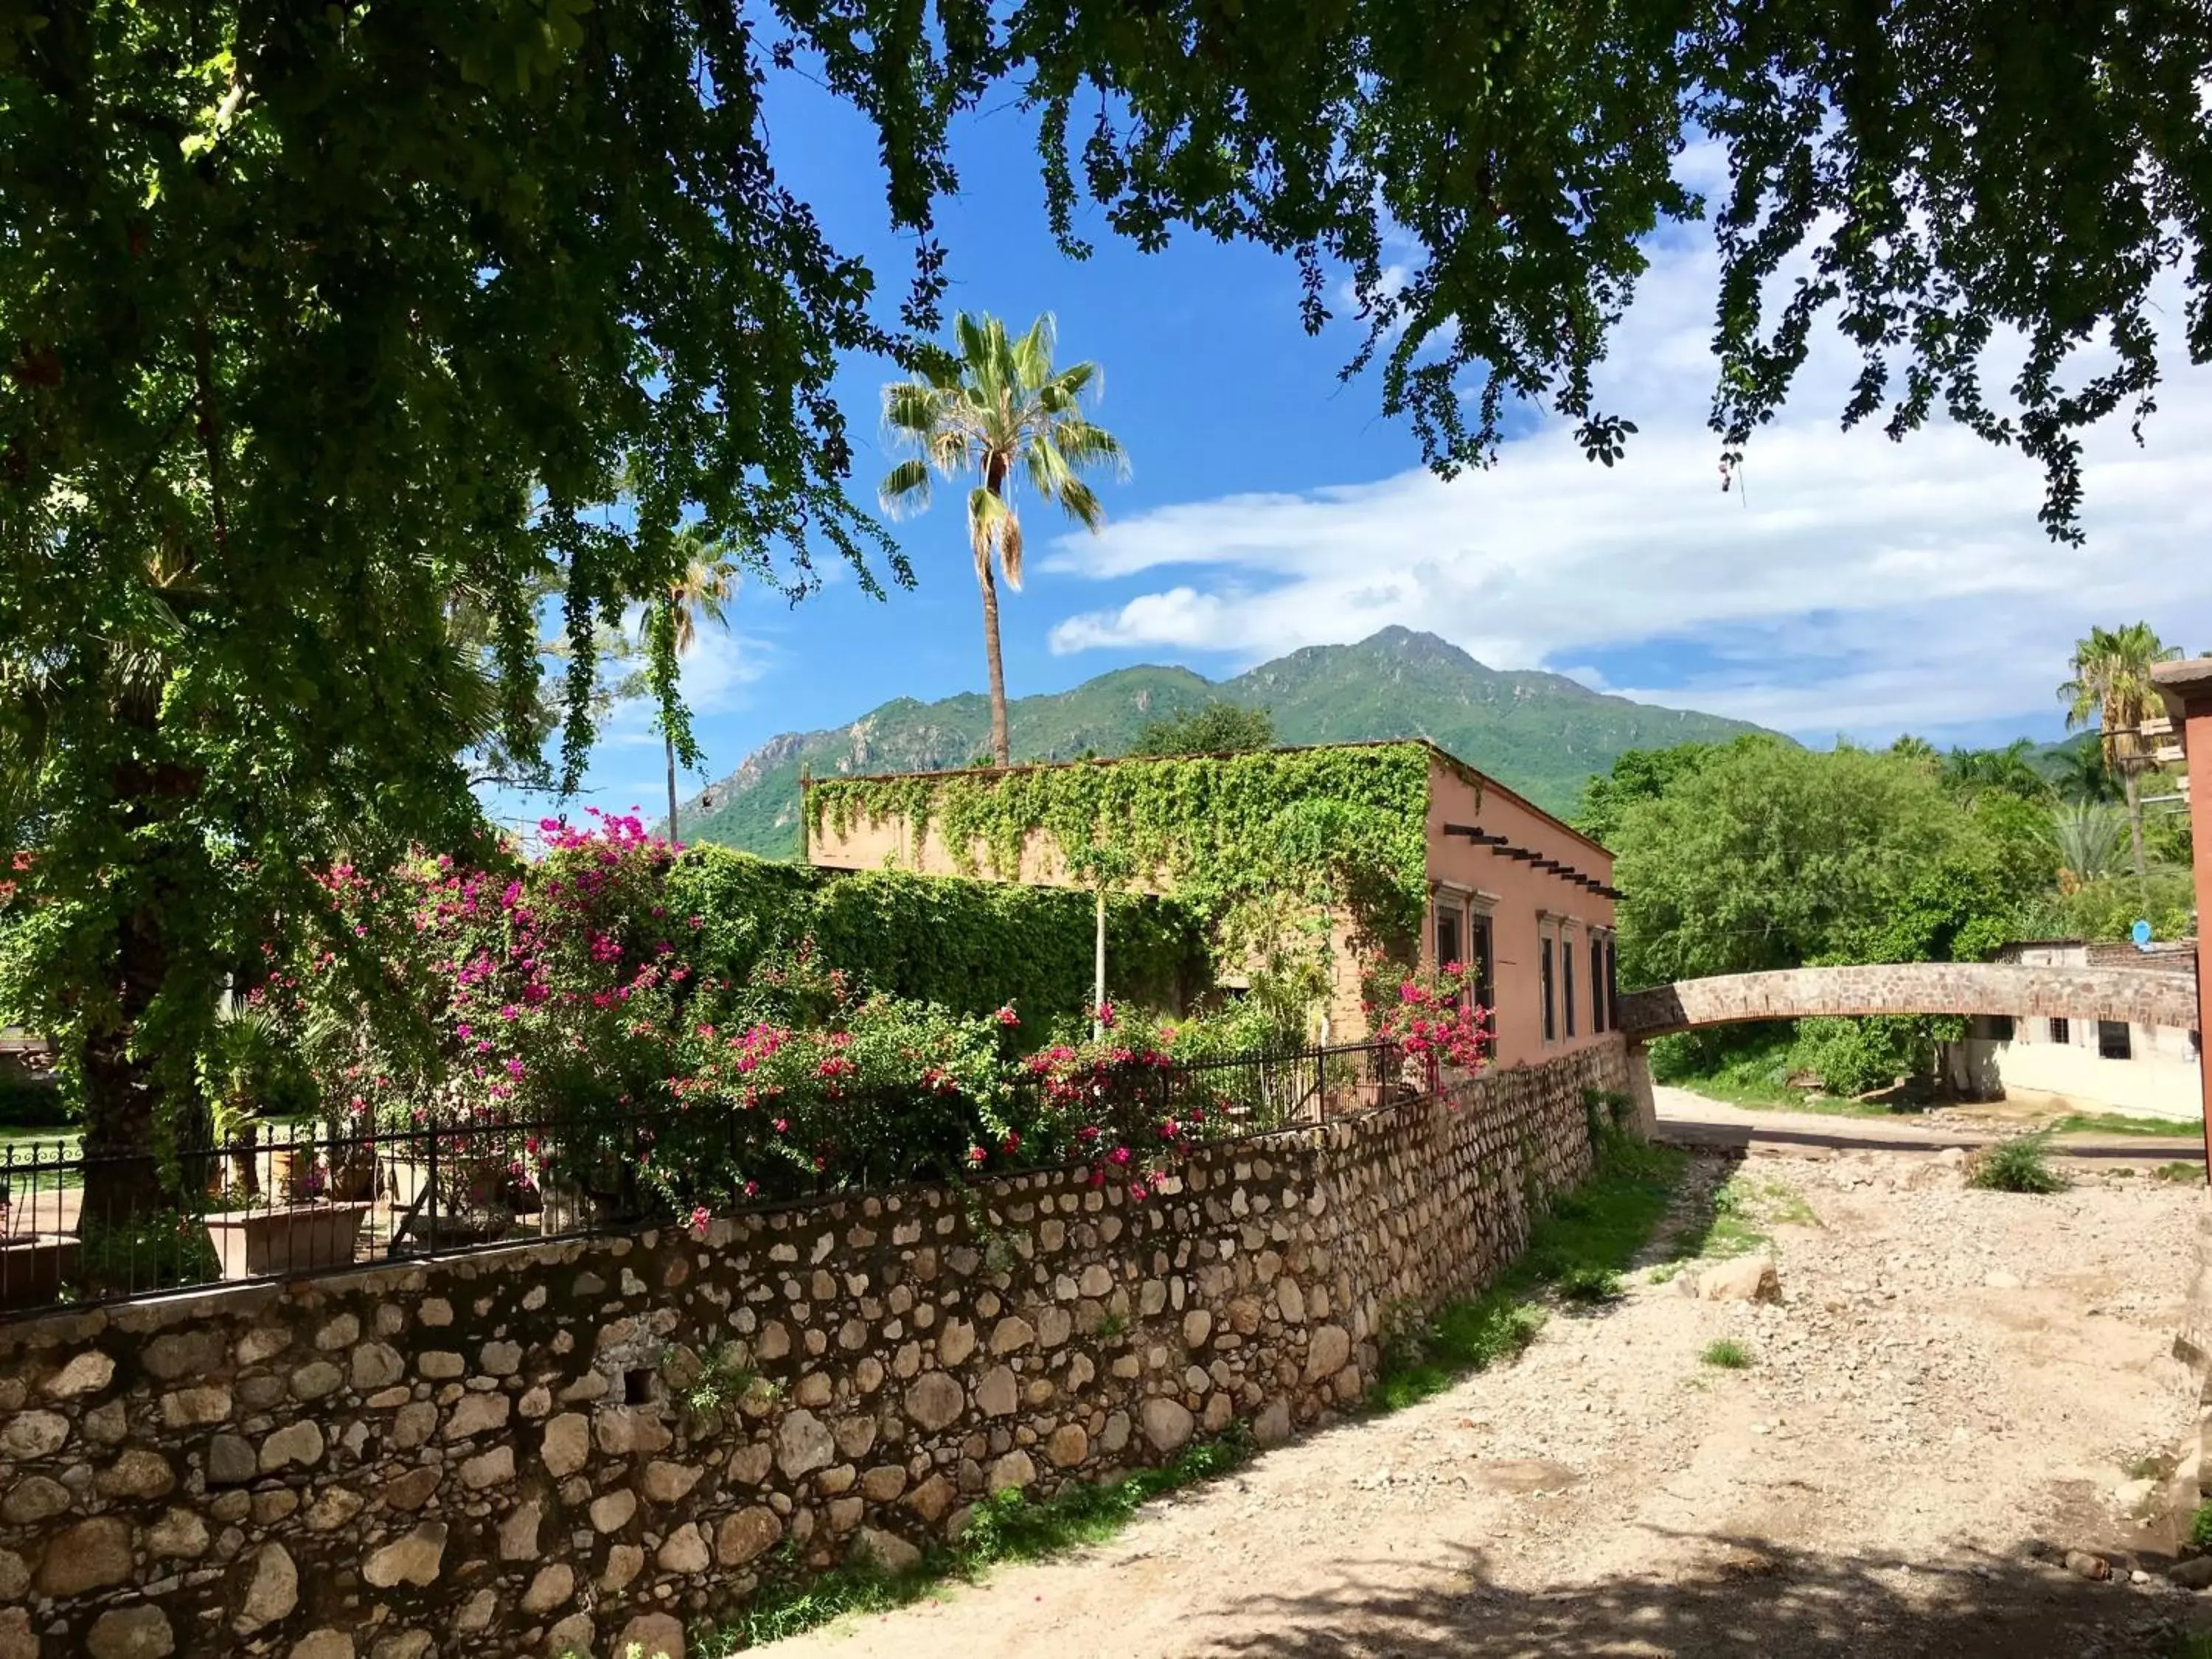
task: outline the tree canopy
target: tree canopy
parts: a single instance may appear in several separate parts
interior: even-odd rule
[[[2056,862],[2036,808],[1996,793],[1966,804],[1932,771],[1906,758],[1846,748],[1820,752],[1755,738],[1692,754],[1663,788],[1635,799],[1613,828],[1624,978],[1630,985],[1820,963],[1980,958],[2013,936],[2028,903],[2049,888]]]
[[[1012,13],[1006,47],[1044,112],[1044,156],[1057,228],[1067,241],[1084,193],[1103,203],[1113,229],[1156,246],[1178,225],[1255,239],[1299,259],[1310,326],[1325,318],[1333,264],[1346,265],[1367,340],[1357,363],[1381,359],[1385,410],[1410,417],[1434,463],[1447,471],[1494,458],[1510,404],[1536,398],[1573,421],[1586,452],[1608,464],[1633,430],[1632,412],[1598,407],[1594,372],[1647,264],[1650,233],[1709,210],[1720,241],[1712,425],[1730,462],[1784,404],[1821,319],[1833,319],[1862,360],[1842,416],[1903,437],[1941,410],[1996,444],[2020,446],[2047,474],[2042,517],[2053,536],[2079,537],[2081,428],[2118,410],[2148,416],[2160,380],[2154,287],[2175,272],[2185,282],[2180,329],[2192,362],[2212,358],[2212,132],[2200,96],[2212,68],[2212,33],[2196,0],[2104,0],[2064,8],[1986,0],[1917,0],[1856,10],[1808,0],[1677,0],[1609,7],[1544,3],[1475,9],[1425,0],[1224,8],[1214,0],[1029,0]],[[1692,145],[1718,149],[1728,179],[1708,204],[1683,185],[1677,162]],[[2016,331],[2016,363],[1989,348]]]
[[[827,559],[873,583],[911,573],[844,491],[853,453],[830,382],[841,353],[876,352],[925,377],[945,280],[933,204],[954,186],[947,123],[1011,82],[1040,117],[1046,211],[1073,252],[1085,197],[1112,233],[1157,247],[1180,228],[1254,240],[1297,261],[1310,329],[1346,274],[1386,410],[1408,418],[1440,471],[1489,463],[1516,399],[1550,406],[1607,463],[1633,433],[1632,413],[1599,407],[1594,376],[1661,228],[1703,210],[1676,165],[1692,143],[1717,145],[1731,180],[1711,204],[1721,246],[1713,429],[1732,458],[1787,396],[1818,316],[1834,316],[1865,361],[1843,416],[1907,433],[1939,409],[2045,468],[2051,533],[2078,535],[2081,429],[2117,409],[2147,414],[2158,380],[2153,288],[2179,271],[2190,355],[2212,356],[2205,203],[2212,137],[2201,103],[2212,46],[2194,0],[2027,9],[1994,0],[1907,0],[1867,16],[1800,1],[1468,9],[1433,0],[1228,7],[1212,0],[416,0],[273,8],[225,0],[33,0],[0,10],[0,829],[33,858],[16,878],[0,958],[0,1006],[54,1034],[94,1109],[91,1140],[132,1139],[154,1097],[187,1089],[230,964],[278,927],[332,926],[314,871],[465,843],[483,828],[460,757],[488,746],[525,768],[545,741],[542,623],[557,612],[565,708],[556,780],[574,784],[588,755],[609,620],[680,574],[679,528],[726,544],[750,575],[803,592]],[[915,249],[902,301],[835,247],[775,171],[762,96],[777,69],[806,72],[875,127],[889,218]],[[667,629],[643,669],[680,761],[695,763]],[[1986,348],[2014,332],[2027,343],[2003,398],[1985,390]]]
[[[592,739],[598,641],[628,598],[661,591],[680,574],[679,526],[689,522],[767,579],[803,592],[822,556],[904,580],[905,564],[842,493],[850,446],[828,386],[840,351],[899,349],[872,313],[873,277],[826,244],[808,207],[776,183],[760,105],[764,51],[727,7],[569,1],[293,8],[106,3],[0,15],[0,756],[10,838],[35,848],[0,955],[0,1004],[53,1035],[88,1099],[91,1141],[140,1144],[151,1097],[187,1092],[226,973],[277,927],[328,921],[313,872],[349,860],[373,868],[410,843],[459,850],[483,827],[460,757],[495,731],[526,757],[542,740],[540,595],[566,633],[564,777],[574,783]],[[924,228],[940,111],[836,27],[809,43],[902,137],[890,149],[894,211]],[[665,630],[647,667],[678,756],[695,757]],[[934,298],[925,258],[912,305]]]
[[[1276,732],[1271,711],[1224,702],[1216,702],[1173,716],[1150,721],[1141,729],[1130,752],[1137,755],[1224,754],[1266,749],[1275,745]]]

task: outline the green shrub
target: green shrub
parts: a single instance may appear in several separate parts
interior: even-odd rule
[[[1790,1058],[1793,1069],[1814,1072],[1832,1093],[1854,1097],[1883,1089],[1904,1079],[1923,1074],[1931,1068],[1936,1048],[1929,1021],[1912,1016],[1863,1018],[1808,1018],[1799,1022],[1797,1039]]]
[[[29,1074],[4,1057],[0,1057],[0,1127],[47,1128],[65,1124],[70,1115],[54,1076]]]
[[[1968,1169],[1967,1181],[1973,1187],[2015,1194],[2047,1194],[2063,1190],[2068,1182],[2050,1164],[2048,1131],[1990,1145],[1974,1157]]]
[[[1609,1268],[1585,1264],[1570,1268],[1554,1281],[1559,1293],[1565,1300],[1588,1304],[1600,1304],[1619,1299],[1622,1293],[1620,1274]]]
[[[2212,1547],[2212,1503],[2200,1504],[2192,1515],[2189,1533],[2189,1542],[2199,1547]]]
[[[1734,1339],[1724,1338],[1711,1342],[1700,1354],[1700,1360],[1706,1365],[1726,1370],[1746,1370],[1753,1364],[1753,1354],[1746,1345]]]
[[[203,1220],[173,1210],[149,1212],[108,1224],[88,1218],[79,1224],[80,1248],[70,1288],[76,1294],[93,1299],[214,1281],[221,1277],[221,1267]]]

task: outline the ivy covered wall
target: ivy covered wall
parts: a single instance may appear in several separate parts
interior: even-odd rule
[[[1169,889],[1211,925],[1239,904],[1272,892],[1293,893],[1347,908],[1370,934],[1388,941],[1413,934],[1426,902],[1426,817],[1431,750],[1420,743],[1400,742],[1210,756],[1175,757],[891,777],[816,781],[806,797],[811,833],[842,836],[862,825],[902,822],[915,848],[933,832],[962,872],[1012,877],[1040,837],[1066,866],[1100,861],[1133,880]]]
[[[687,850],[670,874],[667,902],[672,913],[704,918],[690,943],[691,960],[701,971],[740,980],[765,954],[812,936],[828,963],[896,995],[933,1001],[963,1012],[983,1013],[1012,1000],[1026,1016],[1074,1015],[1088,1006],[1092,990],[1095,900],[1085,892],[889,872],[842,872],[769,861],[716,846]],[[1200,920],[1189,907],[1174,899],[1117,895],[1109,898],[1109,994],[1145,1006],[1178,1011],[1206,985],[1207,956]]]

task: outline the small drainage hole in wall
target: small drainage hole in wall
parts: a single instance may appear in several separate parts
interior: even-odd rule
[[[626,1370],[623,1375],[623,1396],[625,1403],[634,1405],[650,1404],[653,1398],[654,1372],[649,1369]]]

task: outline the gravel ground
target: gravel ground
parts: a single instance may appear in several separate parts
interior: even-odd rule
[[[2157,1577],[2150,1537],[2127,1512],[2130,1465],[2176,1447],[2194,1412],[2192,1386],[2166,1351],[2181,1312],[2198,1189],[2091,1172],[2067,1194],[2035,1199],[1966,1189],[1955,1165],[1927,1154],[1850,1151],[1801,1158],[1694,1158],[1680,1221],[1694,1232],[1725,1180],[1774,1242],[1784,1297],[1778,1306],[1700,1301],[1651,1269],[1634,1275],[1624,1300],[1593,1311],[1558,1310],[1525,1357],[1401,1413],[1354,1421],[1268,1454],[1234,1476],[1154,1507],[1111,1544],[779,1645],[783,1655],[1011,1659],[1017,1656],[1281,1656],[1287,1659],[1446,1659],[1447,1656],[1967,1655],[2087,1659],[2165,1654],[2212,1606]],[[2112,1583],[2087,1583],[2058,1564],[2079,1549],[2105,1550],[2120,1569]],[[1748,1370],[1716,1370],[1699,1355],[1723,1336],[1752,1350]]]

